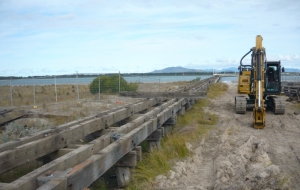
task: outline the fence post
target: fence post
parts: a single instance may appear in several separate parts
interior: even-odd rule
[[[139,80],[138,87],[137,91],[139,91],[140,81],[140,74],[139,76]]]
[[[120,70],[119,72],[119,94],[120,92]]]
[[[77,85],[77,103],[79,103],[79,94],[78,81],[78,71],[76,71]]]
[[[13,108],[13,103],[12,90],[12,86],[11,82],[12,80],[12,76],[10,79],[10,92],[11,104],[11,108]]]
[[[56,75],[54,76],[55,78],[55,90],[56,102],[57,104],[57,94],[56,81]]]
[[[160,76],[159,78],[159,93],[160,91]]]
[[[36,103],[35,89],[35,79],[33,76],[33,94],[34,100],[34,104],[33,108],[37,108]]]
[[[99,101],[100,99],[100,91],[101,93],[100,89],[101,85],[100,87],[100,74],[98,80],[99,78],[99,83],[98,81],[99,85]]]

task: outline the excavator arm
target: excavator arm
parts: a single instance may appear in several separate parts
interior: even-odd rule
[[[265,56],[265,50],[262,45],[262,38],[260,35],[256,36],[256,46],[252,56],[252,62],[254,70],[254,84],[255,102],[253,110],[254,128],[258,128],[259,129],[264,128],[265,124],[265,119],[266,109],[264,105],[265,101],[264,99],[265,85],[264,76],[264,72],[265,66],[264,68],[265,62],[264,58]]]

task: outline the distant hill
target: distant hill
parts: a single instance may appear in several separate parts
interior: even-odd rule
[[[300,69],[290,68],[285,68],[285,72],[300,72]]]
[[[155,70],[149,73],[179,73],[196,72],[230,72],[236,72],[238,71],[238,67],[232,67],[220,69],[216,69],[210,68],[198,70],[196,69],[190,69],[179,66],[177,67],[169,67],[159,70]],[[300,72],[300,69],[292,68],[285,68],[285,72]]]
[[[229,67],[231,68],[217,69],[210,68],[208,69],[203,69],[203,71],[210,72],[214,72],[212,71],[219,72],[225,72],[223,71],[228,72],[237,72],[238,71],[238,67],[234,68],[236,67]]]
[[[179,67],[168,67],[161,70],[155,70],[150,73],[175,73],[190,72],[201,72],[201,70],[192,69],[188,69],[183,67],[177,66]]]

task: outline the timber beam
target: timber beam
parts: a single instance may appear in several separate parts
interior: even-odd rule
[[[162,98],[157,98],[149,101],[136,103],[131,107],[125,107],[121,108],[114,112],[108,112],[104,114],[98,114],[101,116],[93,117],[88,117],[88,119],[82,120],[78,123],[79,122],[71,122],[73,125],[70,124],[61,126],[56,129],[53,129],[50,133],[49,131],[41,133],[35,136],[30,140],[37,138],[35,141],[31,141],[27,143],[20,145],[17,140],[13,144],[19,146],[14,148],[10,146],[3,146],[4,151],[0,153],[0,174],[33,160],[65,147],[77,140],[81,139],[90,134],[96,131],[107,128],[114,123],[115,123],[133,115],[133,114],[141,111],[148,108],[149,104],[154,105],[158,103],[156,102],[161,102]],[[11,150],[4,150],[10,147],[11,147]],[[20,140],[21,143],[24,140]],[[43,135],[42,137],[39,135]]]

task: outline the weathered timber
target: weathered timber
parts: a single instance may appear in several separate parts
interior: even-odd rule
[[[50,129],[35,133],[34,135],[30,136],[23,137],[14,141],[11,141],[0,145],[0,152],[1,152],[12,149],[21,145],[37,140],[51,135],[55,133],[57,133],[70,127],[71,126],[78,124],[87,120],[89,120],[95,117],[96,116],[90,116],[92,117],[88,117],[78,120],[69,122],[65,124],[58,126],[54,129]]]
[[[140,146],[136,146],[133,150],[137,151],[136,152],[137,157],[137,161],[141,161],[142,159],[142,147]]]
[[[22,145],[11,150],[3,151],[5,152],[0,153],[0,174],[13,168],[21,165],[31,160],[36,159],[59,149],[65,147],[72,142],[84,137],[92,131],[101,129],[104,125],[102,120],[97,118],[71,127],[67,130],[65,130],[57,134],[53,135]]]
[[[102,167],[103,165],[108,168],[111,168],[105,163],[115,162],[109,158],[107,162],[99,161],[102,159],[106,160],[111,155],[116,161],[122,157],[119,153],[121,152],[125,154],[132,149],[125,151],[122,147],[128,148],[130,144],[130,146],[135,147],[139,141],[143,141],[146,137],[138,135],[131,138],[137,138],[136,142],[135,140],[124,141],[126,145],[122,143],[124,139],[126,139],[129,134],[145,125],[144,122],[140,127],[132,120],[133,125],[128,125],[124,128],[120,127],[123,133],[124,132],[134,128],[134,130],[122,136],[118,139],[112,143],[110,135],[116,132],[121,132],[119,131],[111,131],[105,135],[101,136],[102,140],[97,139],[98,141],[98,145],[105,149],[103,149],[99,152],[94,151],[96,146],[96,141],[92,142],[95,144],[90,144],[84,145],[73,151],[45,165],[44,171],[52,170],[55,171],[64,171],[68,168],[78,164],[66,177],[68,182],[67,187],[70,189],[83,189],[79,186],[86,187],[89,185],[82,185],[80,180],[84,180],[84,183],[92,183],[96,178],[88,178],[91,176],[99,176],[103,168]],[[185,98],[178,100],[178,102],[168,106],[169,111],[163,112],[156,116],[146,114],[141,117],[143,118],[137,118],[139,124],[141,121],[148,122],[155,120],[157,124],[148,126],[147,129],[142,129],[149,133],[149,127],[153,131],[159,127],[165,122],[168,117],[182,109],[182,108],[187,102],[191,101],[191,98]],[[36,181],[37,176],[42,175],[43,171],[38,169],[20,178],[9,184],[5,186],[5,189],[34,189],[38,188],[36,185]],[[74,154],[76,155],[81,154],[80,160],[90,156],[90,154],[96,154],[89,158],[83,163],[77,159],[74,159]],[[78,152],[79,149],[84,149],[89,147],[92,152],[86,154],[82,154],[82,150]],[[110,149],[112,146],[116,146],[119,141],[121,147]],[[90,167],[90,164],[95,165],[101,165],[100,169],[96,167]],[[76,183],[76,175],[86,174],[78,178]],[[162,111],[162,108],[154,109],[152,110],[158,111]],[[104,142],[108,144],[107,148],[101,143]],[[93,159],[91,163],[86,163],[89,159]],[[72,180],[75,180],[75,186],[71,182]],[[159,118],[160,122],[158,124],[157,121]],[[86,177],[90,180],[85,181]],[[110,150],[118,150],[116,151],[112,151],[112,154]],[[57,182],[56,185],[58,185],[61,183]],[[109,156],[105,154],[109,152]],[[161,102],[162,99],[157,99]],[[151,101],[157,101],[156,99]],[[101,117],[100,113],[98,117]],[[102,137],[106,137],[105,140]],[[104,151],[108,149],[108,152]],[[149,106],[147,106],[148,111]],[[106,113],[102,115],[107,115]],[[35,175],[36,177],[32,177]],[[52,181],[49,182],[53,183]],[[149,99],[148,102],[149,105]]]
[[[63,171],[57,171],[53,172],[49,171],[50,172],[43,174],[45,175],[42,175],[37,178],[38,184],[40,187],[52,180],[56,178],[62,178],[66,176],[71,170],[71,168],[67,169],[69,170]],[[44,189],[46,189],[45,187],[44,185]],[[56,186],[55,188],[57,188]]]
[[[153,132],[153,133],[148,136],[146,140],[149,141],[157,141],[161,140],[162,136],[162,130],[161,129],[157,129],[157,130]]]
[[[163,137],[170,133],[172,131],[173,127],[172,125],[165,125],[165,123],[163,127],[160,127],[163,129],[164,133]]]
[[[299,103],[300,101],[300,85],[291,84],[293,85],[288,86],[290,85],[283,86],[282,89],[283,93],[287,96],[290,98],[288,99],[289,101],[294,100],[298,101]]]
[[[65,178],[53,178],[53,179],[36,189],[39,190],[63,190],[67,189],[67,179]]]
[[[129,167],[116,167],[115,170],[117,179],[118,187],[123,187],[127,186],[130,182],[131,178],[131,174],[130,169]]]
[[[192,105],[195,104],[196,101],[193,97],[190,102]]]
[[[24,116],[25,114],[25,112],[21,110],[22,111],[18,110],[13,110],[9,109],[7,110],[1,110],[0,113],[0,126],[15,120],[20,118]]]
[[[127,92],[120,92],[119,95],[128,97],[126,96],[137,98],[148,98],[159,97],[176,98],[193,97],[198,97],[196,98],[205,97],[207,93],[206,91],[198,92],[131,92],[125,91]]]
[[[130,107],[125,107],[120,109],[115,112],[108,112],[107,114],[103,114],[98,118],[92,118],[91,120],[83,121],[73,126],[68,126],[68,128],[58,133],[53,134],[40,139],[35,141],[30,142],[10,150],[5,151],[0,153],[0,173],[2,173],[21,165],[31,160],[36,159],[40,157],[55,151],[66,146],[75,141],[85,137],[87,135],[94,132],[108,127],[114,123],[130,116],[136,111],[137,112],[148,107],[148,102],[142,102]]]
[[[124,106],[120,106],[112,109],[104,111],[95,115],[86,117],[81,119],[69,122],[65,124],[60,125],[52,129],[45,130],[34,134],[35,135],[28,136],[18,139],[17,140],[8,142],[0,145],[0,152],[2,152],[6,150],[9,150],[21,145],[49,136],[53,134],[58,133],[70,127],[92,119],[96,117],[99,118],[113,112],[116,112],[124,108],[128,107],[132,107],[132,108],[135,114],[136,113],[143,110],[155,105],[159,102],[161,102],[154,98],[149,100],[147,105],[144,101],[130,104]]]
[[[185,113],[185,107],[182,107],[179,112],[180,115],[184,115]]]
[[[42,157],[37,159],[38,161],[42,161],[43,163],[47,163],[52,160],[54,160],[70,152],[76,150],[73,148],[63,148],[61,149],[60,149],[52,153],[46,155]]]
[[[13,111],[13,109],[2,109],[4,110],[0,110],[0,115],[6,114],[7,113]]]
[[[137,162],[137,152],[133,150],[131,151],[130,151],[124,156],[119,160],[118,161],[115,165],[115,166],[120,167],[132,167],[132,168],[136,166]]]
[[[191,105],[189,101],[185,106],[186,111],[187,110],[191,108]]]
[[[38,187],[37,178],[44,173],[50,170],[55,171],[64,171],[75,166],[76,165],[82,162],[92,155],[93,150],[93,146],[92,144],[88,144],[80,147],[77,149],[45,165],[14,181],[9,184],[5,187],[5,190],[12,189],[26,189],[30,190],[37,189]]]
[[[160,142],[163,135],[162,130],[160,127],[159,129],[158,129],[155,131],[146,139],[148,144],[149,150],[151,152],[156,149],[160,149]]]
[[[157,129],[157,119],[155,118],[148,121],[141,126],[135,129],[122,137],[115,142],[111,144],[97,154],[92,156],[86,160],[82,163],[74,167],[72,171],[67,175],[68,181],[68,187],[72,187],[72,189],[81,189],[88,186],[102,175],[121,158],[131,150],[134,148],[134,144],[139,144],[145,139],[153,132]]]
[[[54,170],[52,171],[58,170],[62,171],[81,163],[85,157],[85,159],[94,154],[96,154],[110,144],[111,144],[111,135],[118,133],[127,133],[147,122],[152,118],[156,118],[160,113],[162,109],[167,109],[177,112],[180,108],[181,103],[185,99],[181,99],[175,102],[175,98],[150,111],[149,113],[142,115],[138,118],[134,120],[129,123],[117,128],[115,128],[116,130],[111,131],[85,145],[80,145],[79,148],[51,162],[47,164],[42,167],[43,169],[39,168],[36,170],[22,177],[15,181],[10,184],[11,189],[35,189],[38,187],[35,181],[38,176],[45,172],[49,170]],[[75,159],[77,154],[81,159]],[[62,163],[69,163],[65,165]]]
[[[6,189],[6,186],[9,184],[7,183],[0,183],[0,189]]]
[[[175,125],[177,121],[177,115],[175,111],[175,115],[174,113],[164,124],[165,125]]]

